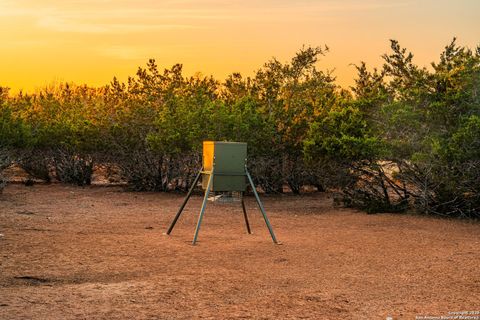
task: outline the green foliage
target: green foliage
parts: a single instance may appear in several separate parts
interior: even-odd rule
[[[450,161],[460,163],[471,160],[476,160],[480,159],[480,114],[478,115],[472,115],[465,119],[460,125],[457,131],[453,133],[450,139],[448,139],[448,145],[439,152],[446,150],[446,154],[441,154],[444,158]]]
[[[480,99],[478,93],[480,81],[480,58],[479,53],[457,46],[455,38],[445,49],[440,56],[440,61],[432,64],[432,71],[417,67],[413,62],[413,55],[399,45],[397,41],[392,41],[392,54],[383,56],[385,60],[383,71],[385,82],[381,85],[375,85],[375,81],[357,83],[358,92],[367,92],[368,99],[361,99],[373,115],[368,119],[375,135],[383,142],[385,154],[379,159],[393,161],[396,166],[393,173],[384,175],[380,173],[376,175],[386,187],[385,198],[390,203],[407,201],[418,211],[450,216],[478,217],[480,205],[478,198],[479,160],[478,150],[480,135],[478,119],[480,115]],[[367,80],[377,78],[362,68],[359,77]],[[392,96],[386,99],[381,98],[385,93]],[[371,91],[366,91],[363,87],[370,87]],[[393,202],[390,195],[395,195]],[[373,92],[374,99],[370,98]]]
[[[316,121],[311,124],[308,138],[304,140],[304,146],[306,154],[312,159],[324,156],[335,160],[342,159],[346,161],[352,161],[366,159],[373,159],[379,156],[379,144],[377,138],[370,135],[368,126],[365,118],[359,109],[352,106],[344,106],[346,107],[334,108],[327,111],[325,116]]]
[[[370,72],[364,62],[355,66],[358,74],[353,87],[349,91],[337,86],[332,72],[318,70],[317,61],[330,50],[326,47],[303,47],[291,60],[284,63],[274,59],[269,60],[250,78],[234,72],[221,82],[207,76],[184,77],[181,63],[160,72],[155,60],[151,60],[124,83],[115,78],[106,87],[96,88],[66,84],[45,88],[34,94],[9,96],[7,88],[0,88],[0,150],[8,150],[9,159],[14,158],[31,176],[49,180],[52,170],[60,181],[82,185],[90,183],[94,162],[118,168],[131,189],[163,191],[188,189],[200,165],[201,141],[206,140],[246,141],[249,147],[249,167],[258,184],[267,192],[282,192],[286,184],[296,194],[306,185],[339,191],[345,204],[373,212],[410,210],[451,216],[478,217],[480,205],[479,179],[480,175],[480,47],[473,51],[457,45],[455,38],[428,69],[414,64],[414,55],[396,41],[391,40],[391,51],[383,55],[384,65]]]
[[[32,133],[28,125],[21,119],[15,116],[13,108],[9,105],[7,101],[1,99],[1,94],[0,97],[0,148],[14,148],[27,146],[31,144],[32,138]],[[0,86],[0,93],[2,88]]]

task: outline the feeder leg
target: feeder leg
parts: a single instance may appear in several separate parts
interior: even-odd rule
[[[274,243],[278,245],[278,241],[277,241],[272,227],[267,216],[264,208],[262,203],[261,202],[259,197],[252,179],[248,171],[245,169],[246,174],[253,191],[254,194],[259,207],[261,211],[266,224],[271,236]]]
[[[208,197],[213,179],[213,171],[210,175],[207,187],[205,191],[204,199],[202,205],[199,216],[195,232],[194,237],[192,243],[192,245],[195,245],[197,240],[198,235],[202,220],[205,210],[208,199]]]
[[[245,221],[248,234],[251,234],[251,231],[248,218],[244,201],[244,195],[242,191],[241,199],[241,203],[243,211]]]
[[[200,170],[195,179],[192,185],[183,202],[180,208],[170,226],[167,232],[167,235],[169,235],[173,229],[182,212],[193,192],[193,191],[197,184],[201,175],[201,171],[203,170]]]

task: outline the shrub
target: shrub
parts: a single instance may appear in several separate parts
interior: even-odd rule
[[[99,88],[62,84],[44,89],[34,94],[9,96],[7,88],[0,88],[0,149],[11,150],[9,154],[33,177],[49,181],[52,167],[60,181],[82,185],[90,183],[94,162],[118,168],[131,189],[158,191],[187,190],[200,166],[201,141],[206,140],[244,141],[248,143],[249,169],[256,183],[266,192],[282,192],[286,184],[296,194],[307,184],[316,186],[318,190],[333,190],[345,204],[373,212],[414,210],[422,213],[474,218],[479,216],[480,100],[480,48],[473,50],[458,46],[455,40],[445,47],[438,61],[429,69],[417,66],[411,53],[392,40],[390,53],[383,55],[383,67],[369,72],[364,62],[357,66],[358,75],[354,87],[347,91],[336,85],[334,75],[317,69],[317,62],[329,49],[318,47],[304,47],[289,61],[283,63],[274,58],[268,61],[250,78],[234,73],[221,83],[210,76],[184,77],[180,63],[161,72],[153,59],[124,84],[114,78],[109,85]]]
[[[82,154],[66,149],[58,149],[53,151],[53,165],[55,169],[56,177],[60,182],[75,184],[81,186],[90,185],[93,172],[94,160],[89,154]]]
[[[8,181],[7,178],[2,175],[3,170],[11,165],[11,156],[10,151],[6,149],[0,148],[0,193],[1,193],[7,184]]]
[[[52,178],[51,173],[52,160],[49,151],[45,150],[25,149],[27,150],[17,150],[17,162],[20,167],[29,175],[29,179],[38,179],[42,180],[46,182],[50,182]]]

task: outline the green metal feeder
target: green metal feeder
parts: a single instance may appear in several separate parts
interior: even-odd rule
[[[189,191],[168,230],[166,235],[170,234],[188,201],[201,176],[202,178],[202,186],[205,192],[192,244],[195,245],[210,192],[221,192],[224,197],[232,199],[233,195],[238,194],[241,201],[247,232],[251,234],[247,213],[243,198],[244,193],[247,187],[247,183],[251,185],[254,194],[257,202],[271,236],[274,243],[278,244],[274,233],[263,206],[261,202],[252,179],[247,169],[247,144],[239,142],[203,141],[203,158],[202,156],[203,168],[198,173]]]

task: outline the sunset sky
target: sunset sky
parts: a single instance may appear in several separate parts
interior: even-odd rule
[[[286,62],[303,45],[328,45],[332,51],[318,63],[321,69],[334,69],[340,85],[352,85],[355,71],[351,64],[364,60],[371,66],[381,66],[381,54],[388,51],[390,37],[395,39],[415,53],[415,61],[422,66],[437,58],[444,46],[456,35],[460,44],[473,48],[480,43],[480,0],[289,0],[245,0],[239,1],[199,0],[159,1],[147,0],[75,0],[0,0],[0,86],[9,86],[15,91],[22,89],[29,91],[55,82],[64,81],[94,85],[107,84],[115,75],[124,81],[128,75],[134,75],[138,66],[144,66],[149,58],[155,58],[162,69],[178,62],[183,63],[186,76],[196,72],[222,79],[229,73],[238,71],[249,76],[272,56]]]

